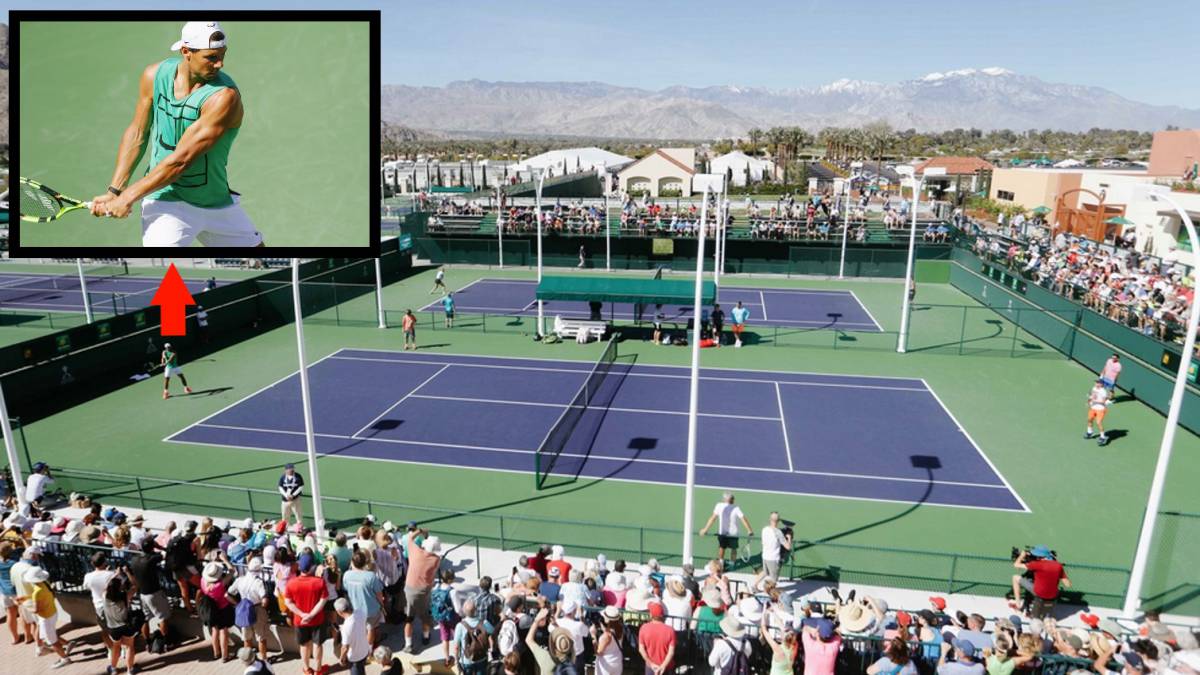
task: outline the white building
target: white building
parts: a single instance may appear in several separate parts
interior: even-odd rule
[[[774,171],[774,164],[769,160],[752,157],[740,151],[733,151],[710,160],[709,171],[714,174],[724,174],[729,184],[735,186],[745,186],[748,182],[760,182],[772,175]]]
[[[619,189],[626,193],[636,193],[645,192],[656,198],[666,193],[673,193],[689,197],[693,192],[693,178],[695,174],[695,148],[661,148],[626,167],[618,173]]]

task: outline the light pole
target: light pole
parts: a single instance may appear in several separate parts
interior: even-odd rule
[[[542,221],[541,202],[544,179],[544,172],[539,168],[534,168],[536,184],[535,193],[535,214],[537,242],[537,279],[540,285],[542,280],[543,272],[542,227]],[[543,301],[539,298],[537,302],[537,335],[539,339],[544,335],[544,310]]]
[[[912,182],[914,195],[912,220],[910,232],[905,278],[903,290],[901,325],[898,338],[897,349],[899,353],[906,353],[909,323],[911,289],[913,282],[913,271],[915,251],[915,235],[917,224],[917,215],[920,191],[924,189],[925,178],[932,176],[941,176],[946,174],[946,170],[942,168],[927,168],[919,180],[913,167],[905,166],[897,169],[900,174],[909,177]]]
[[[847,242],[849,219],[852,182],[855,174],[853,169],[859,169],[863,166],[862,162],[854,162],[851,166],[852,169],[846,183],[846,194],[845,209],[843,213],[843,220],[842,227],[843,231],[838,278],[843,280],[844,276],[845,257]]]
[[[1188,370],[1194,352],[1198,324],[1200,320],[1200,294],[1194,294],[1181,356],[1147,505],[1144,515],[1133,565],[1123,607],[1123,615],[1133,617],[1138,608],[1159,508],[1184,394]],[[1169,187],[1155,185],[1140,186],[1147,198],[1163,201],[1176,210],[1188,234],[1193,258],[1200,252],[1200,241],[1194,223],[1184,209],[1171,197]],[[1200,289],[1200,266],[1193,260],[1191,265],[1195,289]]]
[[[611,271],[611,229],[609,217],[609,201],[607,191],[603,191],[604,205],[604,221],[605,233],[606,255],[606,271]]]
[[[503,251],[503,242],[504,218],[503,210],[501,205],[503,200],[503,187],[499,185],[496,189],[497,198],[497,218],[498,240],[498,261],[500,270],[504,268]]]

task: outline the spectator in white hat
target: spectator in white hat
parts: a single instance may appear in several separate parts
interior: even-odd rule
[[[244,644],[257,648],[258,659],[265,662],[267,658],[266,636],[269,626],[269,598],[263,578],[264,559],[256,556],[249,561],[245,574],[239,577],[232,585],[231,591],[239,597],[239,602],[248,602],[253,607],[254,621],[248,625],[239,627]]]
[[[560,545],[554,545],[551,549],[550,561],[546,565],[548,575],[551,570],[557,569],[559,582],[565,581],[569,578],[569,574],[573,566],[564,559],[564,548]]]
[[[559,616],[556,622],[560,628],[564,628],[571,634],[573,641],[576,666],[578,672],[583,673],[583,663],[584,641],[589,635],[588,627],[579,618],[581,606],[572,599],[566,598],[560,603]]]
[[[405,650],[411,653],[416,649],[413,639],[413,625],[417,620],[421,621],[425,644],[430,641],[433,624],[430,612],[430,595],[440,563],[441,542],[437,536],[430,537],[427,529],[418,529],[420,536],[426,537],[422,546],[417,546],[415,537],[410,538],[408,544],[408,555],[409,565],[405,581],[406,612],[405,635],[406,641]]]
[[[57,613],[54,594],[48,583],[50,577],[48,571],[40,567],[34,567],[24,575],[31,595],[18,597],[17,602],[30,602],[34,608],[41,640],[60,657],[50,668],[57,669],[72,663],[69,654],[72,646],[59,636],[56,629]]]

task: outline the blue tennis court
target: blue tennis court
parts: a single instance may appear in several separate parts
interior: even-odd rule
[[[718,289],[718,300],[728,317],[730,309],[739,301],[751,310],[749,324],[799,328],[836,328],[850,331],[883,332],[881,327],[853,292],[845,290],[826,290],[759,288],[724,285]],[[536,281],[483,278],[453,291],[457,311],[466,313],[529,316],[536,316]],[[562,315],[569,318],[589,317],[591,311],[585,302],[547,301],[543,303],[545,316]],[[605,319],[632,321],[638,318],[635,305],[612,303],[602,313]],[[665,305],[662,310],[667,321],[685,323],[692,316],[692,306]],[[436,300],[423,307],[421,311],[436,311],[441,309],[441,300]],[[656,308],[646,307],[640,318],[649,321],[655,316]]]
[[[83,312],[85,307],[78,277],[70,274],[0,273],[0,308],[14,310],[73,312]],[[112,314],[144,308],[148,306],[161,280],[155,278],[118,275],[109,277],[88,277],[87,283],[93,309],[98,312]],[[194,294],[201,292],[204,286],[204,281],[184,280],[190,292]]]
[[[698,486],[1027,512],[1023,502],[923,380],[702,368],[696,478]],[[530,474],[532,486],[536,452],[596,365],[588,362],[342,349],[314,363],[309,370],[317,448],[320,454]],[[637,365],[620,356],[567,442],[552,474],[682,485],[685,477],[689,369],[680,367]],[[293,374],[164,439],[169,442],[305,453],[305,438],[298,373]]]

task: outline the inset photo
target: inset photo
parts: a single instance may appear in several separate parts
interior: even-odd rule
[[[376,254],[378,225],[378,11],[312,12],[197,12],[10,12],[12,52],[12,188],[13,255],[102,255],[106,249],[212,248],[205,255],[253,255],[258,247],[303,256],[305,251]]]

